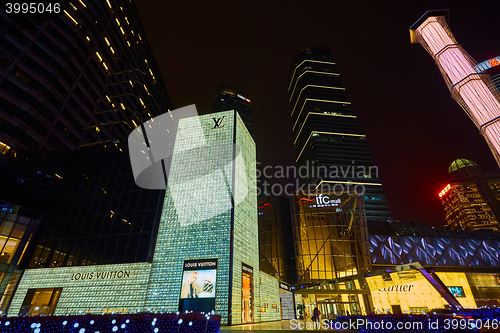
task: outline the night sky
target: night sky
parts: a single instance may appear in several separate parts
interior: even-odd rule
[[[418,44],[410,44],[408,28],[429,9],[450,9],[450,27],[458,42],[478,62],[500,55],[500,1],[338,1],[192,1],[136,0],[141,19],[175,108],[196,104],[199,114],[210,113],[216,88],[222,83],[235,86],[249,93],[252,102],[258,161],[264,165],[291,165],[295,163],[287,89],[293,59],[303,48],[325,46],[330,48],[355,111],[367,137],[394,219],[416,220],[435,225],[444,225],[444,213],[437,194],[449,182],[448,166],[457,156],[471,159],[487,171],[499,169],[483,138],[466,114],[452,98],[432,57]]]

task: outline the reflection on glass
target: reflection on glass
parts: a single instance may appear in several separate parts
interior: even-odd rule
[[[21,240],[13,238],[9,238],[5,244],[4,248],[0,254],[0,263],[5,263],[9,264]]]
[[[9,236],[13,228],[15,223],[11,221],[5,220],[4,220],[0,226],[0,235],[7,236]]]

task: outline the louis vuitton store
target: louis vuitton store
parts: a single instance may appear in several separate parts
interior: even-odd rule
[[[170,166],[168,187],[166,191],[153,259],[151,263],[135,263],[115,265],[97,265],[26,270],[17,289],[9,311],[10,315],[76,314],[87,313],[174,312],[180,311],[213,312],[221,316],[221,324],[236,324],[280,320],[282,313],[280,295],[284,294],[278,279],[259,271],[259,259],[255,161],[255,144],[239,115],[233,110],[203,116],[180,119]],[[219,126],[214,126],[214,117],[219,120]],[[287,308],[294,307],[287,303]]]

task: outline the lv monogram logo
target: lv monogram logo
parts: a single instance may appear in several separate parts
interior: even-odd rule
[[[225,116],[224,116],[220,118],[212,118],[214,122],[215,123],[213,128],[212,129],[222,128],[225,127],[226,123],[225,122]]]

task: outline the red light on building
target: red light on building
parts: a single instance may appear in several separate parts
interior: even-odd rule
[[[262,206],[257,208],[262,209],[266,209],[263,211],[270,211],[272,208],[272,204],[268,203],[266,203]]]
[[[492,67],[497,66],[500,64],[500,61],[498,59],[494,59],[489,62],[489,63]]]
[[[451,184],[448,184],[439,194],[439,196],[440,198],[444,196],[451,188]]]
[[[303,204],[302,200],[303,201],[311,202],[316,200],[316,198],[310,199],[305,198],[301,198],[300,200],[299,198],[299,205],[302,206],[307,206],[307,204]]]

